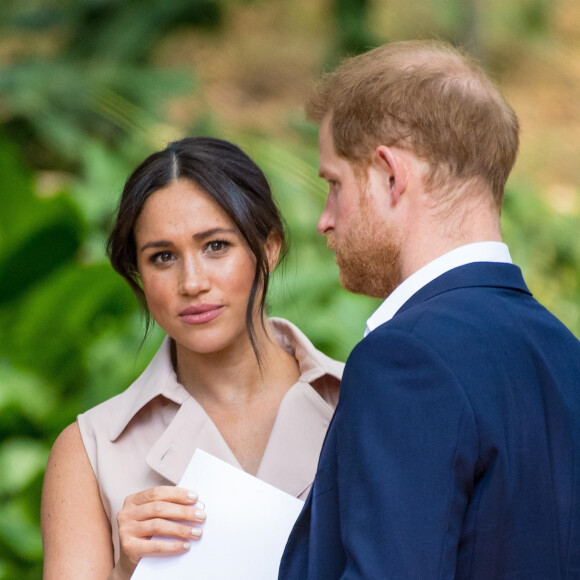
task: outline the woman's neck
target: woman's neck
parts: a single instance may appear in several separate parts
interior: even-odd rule
[[[288,388],[297,381],[299,374],[297,361],[276,342],[266,321],[266,331],[261,324],[256,324],[256,341],[260,357],[260,364],[249,340],[239,341],[229,349],[214,353],[194,353],[176,345],[176,369],[178,381],[202,404],[236,406],[252,401],[266,390]]]
[[[267,321],[266,330],[260,325],[256,325],[257,340],[260,356],[259,364],[249,339],[236,342],[235,348],[205,356],[177,348],[177,369],[178,379],[204,409],[221,434],[224,440],[244,470],[253,475],[257,473],[282,401],[288,390],[297,382],[300,373],[296,359],[279,346],[273,337]]]

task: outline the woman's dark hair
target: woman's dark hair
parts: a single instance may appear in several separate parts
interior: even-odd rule
[[[107,241],[107,253],[114,269],[125,278],[138,298],[146,317],[146,335],[152,323],[139,275],[134,231],[136,222],[149,196],[178,179],[190,180],[206,192],[225,212],[242,235],[256,259],[256,268],[246,312],[246,326],[255,355],[260,360],[253,321],[253,315],[256,298],[261,289],[259,311],[263,315],[268,284],[269,265],[264,245],[270,233],[275,232],[280,236],[282,243],[280,259],[284,258],[287,248],[283,222],[273,198],[268,181],[258,166],[238,147],[226,141],[207,137],[183,138],[170,144],[165,150],[152,154],[139,165],[126,181],[119,204],[113,229]]]

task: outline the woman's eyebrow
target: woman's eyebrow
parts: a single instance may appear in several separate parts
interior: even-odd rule
[[[222,228],[218,227],[199,232],[193,235],[193,239],[198,240],[204,239],[212,236],[218,234],[222,234],[227,233],[232,234],[236,234],[237,230],[233,228]]]
[[[140,252],[142,252],[150,248],[159,248],[171,246],[173,244],[169,241],[165,240],[160,240],[156,241],[151,241],[146,243],[140,248]]]
[[[194,240],[202,240],[217,234],[236,234],[237,230],[233,228],[226,228],[216,227],[218,228],[213,228],[196,233],[192,236]],[[154,240],[146,243],[141,247],[139,251],[142,252],[148,249],[153,248],[165,248],[173,245],[172,241],[166,240]]]

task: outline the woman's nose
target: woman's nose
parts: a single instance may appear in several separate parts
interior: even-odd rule
[[[208,273],[202,261],[191,258],[183,261],[180,273],[179,288],[179,293],[187,295],[196,295],[208,289],[209,289],[209,278]]]

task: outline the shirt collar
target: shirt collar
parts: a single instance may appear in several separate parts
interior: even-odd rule
[[[508,248],[503,242],[477,242],[458,247],[428,263],[406,279],[392,292],[367,321],[364,336],[392,318],[406,301],[427,284],[443,274],[457,267],[477,262],[513,263]]]

